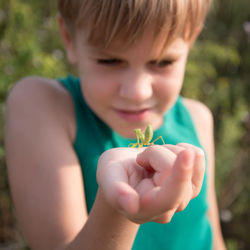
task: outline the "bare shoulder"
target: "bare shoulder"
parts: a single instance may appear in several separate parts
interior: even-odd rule
[[[8,175],[18,220],[24,236],[32,249],[55,249],[59,244],[70,241],[79,231],[87,218],[87,212],[85,204],[83,182],[79,161],[77,156],[73,147],[74,127],[74,113],[72,100],[68,92],[58,82],[54,80],[36,77],[28,77],[18,81],[8,95],[7,102],[7,106],[5,136],[6,160],[8,171]]]
[[[186,107],[190,113],[196,128],[199,137],[201,142],[206,149],[206,150],[210,150],[207,148],[211,148],[213,141],[213,117],[212,113],[208,107],[204,104],[199,101],[192,99],[184,98],[184,103]]]
[[[73,140],[74,134],[74,115],[73,102],[71,97],[67,90],[63,87],[60,83],[53,79],[45,78],[33,76],[23,78],[16,83],[13,87],[9,93],[6,104],[7,104],[7,112],[13,113],[18,117],[20,116],[16,114],[24,115],[28,115],[30,117],[35,115],[41,119],[46,119],[46,121],[51,121],[56,118],[60,123],[67,131]]]
[[[17,82],[15,84],[11,90],[9,94],[8,99],[16,99],[16,97],[18,101],[27,97],[30,97],[30,98],[40,100],[39,96],[40,97],[44,95],[47,97],[46,100],[49,100],[49,97],[57,97],[60,99],[53,99],[55,100],[59,100],[60,102],[61,97],[66,96],[66,92],[63,88],[56,80],[47,78],[44,78],[36,76],[30,76],[21,79]],[[34,97],[36,98],[31,98],[32,97]]]
[[[199,101],[192,99],[184,98],[184,103],[190,113],[192,118],[193,118],[194,122],[197,127],[197,129],[200,128],[207,128],[213,124],[213,116],[211,111],[210,110],[206,105]]]

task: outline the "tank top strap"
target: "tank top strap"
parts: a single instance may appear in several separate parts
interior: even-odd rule
[[[194,145],[198,147],[201,147],[201,145],[193,120],[189,111],[186,107],[184,103],[183,98],[182,96],[179,96],[176,101],[176,102],[173,106],[164,116],[164,121],[161,127],[154,132],[155,136],[155,137],[162,136],[166,139],[165,143],[170,144],[176,144],[182,142],[189,143]]]

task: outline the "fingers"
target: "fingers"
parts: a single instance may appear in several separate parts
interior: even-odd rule
[[[126,183],[125,183],[119,182],[121,183],[116,183],[117,195],[117,201],[119,209],[120,210],[124,213],[129,215],[133,215],[137,213],[139,209],[139,200],[138,193],[130,186]]]
[[[183,203],[188,203],[190,201],[192,192],[192,186],[191,181],[193,169],[194,158],[195,154],[192,150],[187,149],[181,151],[178,155],[175,162],[170,175],[166,179],[164,183],[161,187],[156,187],[143,197],[142,198],[142,204],[146,207],[150,205],[150,203],[155,205],[153,207],[151,204],[151,210],[152,214],[157,213],[163,213],[170,210],[175,211],[181,206],[183,206]]]
[[[178,145],[179,144],[175,145],[170,144],[166,144],[162,146],[165,148],[166,148],[171,151],[175,154],[177,155],[186,148],[183,147]]]
[[[180,205],[183,201],[188,200],[188,202],[191,198],[192,187],[191,182],[193,171],[194,158],[195,156],[193,151],[187,149],[180,152],[177,157],[173,168],[171,174],[164,184],[164,185],[159,195],[163,198],[165,194],[168,190],[172,190],[172,192],[167,192],[171,194],[169,194],[169,201],[173,204],[178,204]]]
[[[200,148],[188,143],[179,143],[175,146],[182,147],[187,149],[191,149],[194,150],[196,154],[204,156],[204,151]]]
[[[119,166],[115,166],[118,164],[114,164],[112,168],[110,168],[111,172],[107,172],[108,177],[104,176],[105,180],[102,184],[102,188],[107,198],[110,202],[112,204],[120,210],[127,214],[135,214],[139,209],[139,197],[137,191],[134,190],[128,182],[128,179],[126,171],[122,168],[119,169]]]
[[[163,224],[169,223],[176,212],[176,210],[174,209],[172,210],[170,210],[157,217],[158,218],[153,219],[153,221],[158,223]]]
[[[205,167],[206,163],[205,162],[205,158],[204,151],[201,149],[190,144],[184,143],[177,144],[184,148],[194,150],[195,154],[195,158],[194,165],[192,180],[193,190],[193,194],[192,198],[196,197],[199,193],[201,189],[203,181],[205,171]]]
[[[205,158],[204,151],[200,148],[190,144],[186,143],[180,143],[176,145],[165,145],[167,148],[176,154],[178,154],[182,151],[186,149],[188,149],[194,151],[195,155],[194,165],[193,170],[192,182],[193,186],[193,193],[192,198],[195,198],[199,193],[201,189],[203,181],[203,179],[205,171]]]
[[[166,148],[161,146],[156,145],[147,148],[142,152],[138,155],[136,160],[139,165],[146,169],[153,174],[153,180],[156,186],[158,186],[162,184],[169,173],[174,163],[176,158],[176,154]]]
[[[139,208],[139,198],[138,194],[128,182],[128,174],[127,169],[120,162],[116,161],[110,161],[109,158],[105,156],[100,157],[98,164],[97,177],[98,183],[101,189],[106,200],[114,207],[119,209],[126,213],[133,214],[137,212]]]
[[[194,146],[187,144],[179,144],[176,146],[168,145],[164,146],[169,150],[176,154],[176,160],[170,174],[166,178],[164,184],[160,187],[156,187],[150,192],[143,197],[142,202],[145,206],[149,206],[150,203],[155,205],[152,208],[152,214],[154,213],[168,211],[176,212],[184,210],[192,198],[193,198],[199,194],[202,185],[204,174],[205,165],[204,154],[202,150]],[[165,220],[171,219],[168,213]],[[154,208],[158,208],[158,211],[154,211]]]
[[[170,166],[174,163],[176,156],[172,151],[168,150],[162,146],[154,145],[155,146],[147,147],[145,150],[138,154],[137,159],[136,158],[137,163],[146,169],[150,169],[153,168],[153,170],[161,172],[161,171],[166,170],[166,168]]]

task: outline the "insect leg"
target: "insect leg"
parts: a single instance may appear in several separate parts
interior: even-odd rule
[[[154,144],[154,142],[160,139],[162,140],[163,144],[165,144],[164,140],[163,140],[162,136],[160,136],[158,137],[150,143],[153,144]]]

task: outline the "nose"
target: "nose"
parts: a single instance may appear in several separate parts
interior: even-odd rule
[[[142,70],[139,70],[135,71],[130,71],[123,74],[120,84],[120,96],[133,102],[139,102],[137,103],[144,101],[148,99],[152,96],[153,92],[152,86],[153,82],[153,78],[151,74]]]

